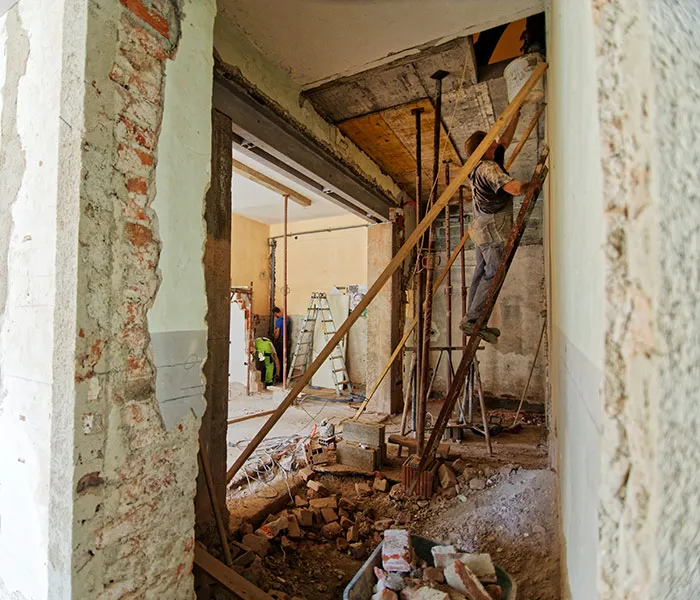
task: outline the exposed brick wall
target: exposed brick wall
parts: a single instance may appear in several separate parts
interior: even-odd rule
[[[154,198],[158,139],[162,115],[165,63],[174,56],[179,38],[180,12],[176,0],[115,0],[90,7],[86,73],[85,136],[82,153],[83,169],[80,225],[78,327],[76,339],[76,446],[73,598],[192,598],[193,534],[198,422],[192,414],[170,432],[164,428],[155,395],[155,376],[147,324],[147,311],[152,305],[159,285],[158,264],[160,246],[156,219],[150,204]]]

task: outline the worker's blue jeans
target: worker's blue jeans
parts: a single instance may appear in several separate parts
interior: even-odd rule
[[[468,296],[468,304],[467,321],[476,321],[486,301],[490,287],[504,252],[504,242],[498,241],[494,241],[475,247],[476,259],[476,264]]]

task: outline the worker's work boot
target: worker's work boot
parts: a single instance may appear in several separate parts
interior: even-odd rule
[[[479,332],[480,337],[485,341],[492,344],[496,344],[501,333],[498,328],[484,327]],[[460,323],[459,327],[466,335],[470,336],[473,332],[476,321],[474,320],[465,320]]]

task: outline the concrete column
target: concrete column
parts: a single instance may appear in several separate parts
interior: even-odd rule
[[[400,338],[400,316],[402,305],[400,301],[400,275],[396,274],[384,287],[368,308],[367,329],[367,384],[368,390],[379,377]],[[396,224],[384,223],[371,226],[368,231],[368,281],[371,285],[391,260],[397,248],[398,237]],[[396,360],[368,406],[369,411],[385,413],[395,413],[401,410],[401,361]]]

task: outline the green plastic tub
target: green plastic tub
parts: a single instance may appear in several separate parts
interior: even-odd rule
[[[382,549],[382,543],[380,543],[347,586],[344,591],[343,600],[371,600],[376,580],[374,573],[374,566],[381,567],[382,563],[381,555]],[[434,566],[431,548],[442,544],[417,536],[412,535],[411,540],[416,556],[430,565]],[[495,568],[499,585],[501,586],[503,591],[502,600],[516,600],[516,584],[506,572],[496,566]]]

